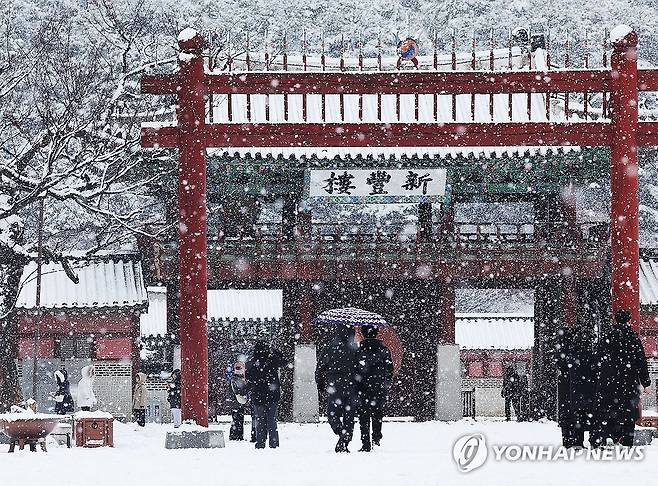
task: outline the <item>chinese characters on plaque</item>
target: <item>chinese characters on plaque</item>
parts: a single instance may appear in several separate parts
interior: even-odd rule
[[[330,170],[311,170],[309,180],[309,196],[333,202],[397,202],[440,201],[446,193],[446,169],[440,169],[332,169]]]

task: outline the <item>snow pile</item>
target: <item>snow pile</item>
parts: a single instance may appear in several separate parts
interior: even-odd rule
[[[634,30],[631,27],[627,25],[622,24],[615,27],[610,33],[610,42],[613,44],[618,42],[622,40],[629,34]]]
[[[113,415],[107,412],[99,411],[78,411],[73,416],[75,420],[92,419],[113,419]]]
[[[178,57],[181,62],[185,62],[188,63],[197,58],[198,56],[195,54],[183,52],[181,52]]]
[[[180,427],[173,430],[173,432],[169,432],[175,434],[187,432],[200,432],[207,431],[208,428],[198,425],[195,422],[187,421],[182,423]]]
[[[69,417],[65,415],[60,415],[40,413],[35,413],[27,411],[25,412],[16,412],[10,413],[0,414],[0,421],[8,422],[12,422],[32,420],[55,420],[62,421],[68,419]]]
[[[198,34],[196,30],[192,28],[188,27],[187,27],[180,32],[177,38],[178,42],[185,42],[191,40]]]

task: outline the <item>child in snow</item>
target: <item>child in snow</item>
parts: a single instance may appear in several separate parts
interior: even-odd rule
[[[62,362],[60,369],[54,373],[58,389],[57,390],[54,395],[55,405],[55,414],[65,415],[74,411],[73,399],[70,391],[70,385],[67,372],[63,363]]]
[[[90,365],[83,367],[81,371],[82,377],[78,384],[77,395],[78,406],[84,411],[89,411],[96,405],[97,401],[93,389],[93,385],[95,378],[95,369],[94,365]]]
[[[403,60],[407,61],[411,61],[418,70],[419,64],[417,57],[418,53],[418,45],[416,40],[411,37],[407,37],[403,40],[395,33],[395,40],[397,48],[398,58],[397,65],[397,69],[401,69],[402,62]]]
[[[227,367],[226,379],[229,387],[228,400],[231,410],[232,420],[229,435],[229,440],[244,440],[244,424],[245,408],[247,408],[248,396],[248,387],[245,375],[245,363],[241,361],[237,362]],[[252,413],[252,423],[251,442],[255,442],[255,421]]]
[[[140,372],[136,374],[135,384],[133,392],[133,414],[138,425],[144,428],[145,424],[146,412],[146,407],[148,399],[148,393],[146,387],[146,374]]]

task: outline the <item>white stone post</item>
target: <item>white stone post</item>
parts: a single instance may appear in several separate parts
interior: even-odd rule
[[[315,379],[316,359],[316,346],[312,344],[303,344],[295,347],[294,377],[293,388],[293,421],[301,423],[315,422],[319,421],[318,391]]]
[[[444,344],[437,347],[436,403],[435,414],[436,420],[445,421],[452,421],[462,419],[461,380],[459,346],[456,344]]]

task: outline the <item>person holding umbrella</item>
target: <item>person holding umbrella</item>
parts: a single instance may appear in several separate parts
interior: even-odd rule
[[[382,341],[377,339],[378,327],[371,325],[365,325],[360,328],[364,339],[360,343],[357,355],[357,385],[359,401],[359,418],[362,446],[361,451],[370,452],[372,447],[370,433],[371,421],[372,423],[372,444],[379,446],[382,438],[382,426],[385,404],[392,380],[393,374],[393,363],[390,351]]]
[[[378,315],[359,309],[349,307],[342,309],[334,309],[324,312],[316,319],[317,323],[336,326],[334,337],[319,358],[315,374],[316,382],[321,393],[326,389],[327,397],[326,407],[328,421],[333,431],[339,437],[335,448],[336,453],[349,452],[348,446],[352,439],[355,419],[358,403],[357,385],[358,381],[357,356],[358,347],[355,338],[355,325],[382,325],[386,322]]]

